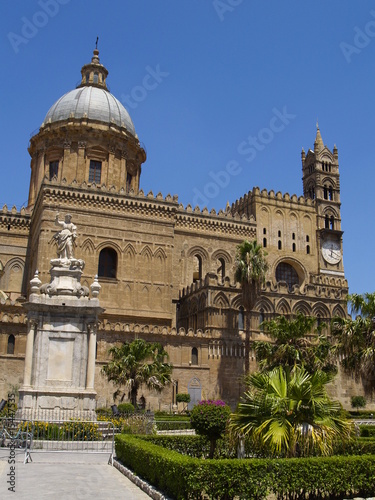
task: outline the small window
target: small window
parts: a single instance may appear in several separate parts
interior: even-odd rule
[[[202,279],[202,259],[199,255],[195,255],[194,258],[194,264],[193,279],[193,283]]]
[[[333,191],[332,187],[329,187],[328,192],[328,196],[330,201],[333,201]]]
[[[294,242],[292,246],[292,251],[295,252],[296,250],[296,245]]]
[[[309,237],[310,236],[306,235],[306,242],[309,242]]]
[[[329,217],[327,214],[325,217],[325,228],[328,229],[329,229],[330,225]]]
[[[332,215],[330,218],[330,229],[333,230],[334,230],[334,218]]]
[[[90,74],[88,71],[86,74],[86,83],[88,83],[90,78]]]
[[[219,266],[217,270],[217,274],[222,283],[224,283],[225,273],[226,272],[225,267],[225,262],[223,258],[219,258],[218,260],[218,264]]]
[[[94,83],[98,83],[99,79],[99,75],[96,71],[94,74],[94,77],[93,81]]]
[[[198,365],[198,351],[196,347],[192,348],[191,357],[191,364],[194,365]]]
[[[7,349],[7,354],[13,355],[14,354],[15,346],[15,337],[12,333],[8,338]]]
[[[282,244],[280,239],[278,242],[278,250],[281,250],[282,248]]]
[[[292,239],[295,240],[295,233],[292,233]]]
[[[281,237],[281,232],[279,229],[278,233],[278,237]]]
[[[243,331],[244,329],[244,310],[243,306],[240,306],[238,316],[238,330]]]
[[[101,174],[102,162],[93,160],[91,160],[90,163],[89,178],[89,182],[91,183],[95,183],[97,184],[101,182]]]
[[[310,247],[308,244],[306,247],[306,253],[309,254],[310,254]]]
[[[263,234],[266,235],[266,228],[263,228]]]
[[[267,246],[267,239],[265,238],[263,238],[263,247],[266,248]]]
[[[324,185],[324,199],[327,200],[328,198],[328,189],[326,185]]]
[[[259,324],[260,330],[263,330],[263,322],[265,321],[265,317],[264,310],[262,309],[260,309],[259,318]]]
[[[59,161],[51,161],[49,164],[49,180],[52,180],[53,178],[57,178],[58,174],[58,171]]]
[[[100,253],[99,257],[98,276],[106,278],[116,278],[117,272],[117,254],[115,250],[111,248],[104,248]]]
[[[131,188],[132,188],[132,182],[133,176],[129,173],[127,173],[126,184],[126,192],[129,193]]]

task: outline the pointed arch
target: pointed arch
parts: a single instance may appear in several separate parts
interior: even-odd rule
[[[154,256],[154,262],[152,267],[153,275],[153,280],[159,282],[164,282],[165,280],[166,262],[166,255],[165,251],[161,248],[160,247],[155,251]]]
[[[291,310],[290,306],[288,302],[285,298],[282,298],[277,304],[275,310],[276,310],[276,314],[286,315],[290,315],[291,314]]]
[[[152,272],[152,252],[149,246],[145,245],[141,251],[139,255],[139,268],[141,276],[141,280],[142,279],[146,281],[151,282]]]
[[[347,318],[348,316],[348,314],[346,310],[340,305],[336,305],[333,310],[332,315],[332,317]]]
[[[303,301],[298,301],[293,307],[293,314],[302,314],[306,316],[312,316],[312,313],[310,305],[307,302]]]
[[[162,308],[162,291],[160,287],[157,287],[155,291],[155,299],[154,297],[155,305],[156,309],[161,310]]]
[[[93,242],[91,238],[86,238],[82,244],[81,248],[81,252],[84,254],[93,255],[95,251],[95,247]]]
[[[224,292],[220,291],[214,298],[213,302],[214,306],[222,308],[229,308],[230,306],[228,298]]]
[[[140,299],[141,297],[141,308],[145,309],[149,309],[150,305],[149,289],[147,286],[143,286],[143,287],[141,290]]]
[[[262,308],[264,312],[268,314],[273,314],[274,312],[274,308],[273,304],[271,300],[265,297],[261,297],[256,303],[254,308],[256,311],[260,311]]]
[[[1,278],[1,286],[4,292],[14,292],[21,293],[22,289],[24,271],[25,267],[25,263],[23,259],[19,257],[12,258],[5,264],[2,277]]]
[[[318,302],[312,306],[312,316],[322,319],[322,320],[331,318],[330,317],[330,312],[327,306],[322,302]]]

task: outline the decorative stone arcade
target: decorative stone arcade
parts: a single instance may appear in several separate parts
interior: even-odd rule
[[[59,221],[57,214],[55,223],[63,228],[55,235],[58,251],[58,258],[51,260],[51,282],[42,286],[37,270],[34,277],[30,282],[31,290],[29,301],[23,305],[27,309],[28,327],[24,373],[24,383],[20,391],[20,412],[22,417],[42,418],[56,411],[60,419],[73,414],[83,418],[92,418],[94,414],[96,393],[94,389],[95,358],[96,352],[96,337],[98,316],[103,310],[99,305],[98,297],[100,286],[96,277],[91,287],[91,299],[87,287],[81,285],[80,281],[85,261],[74,258],[73,251],[76,227],[71,221],[71,216],[66,214],[65,221]]]

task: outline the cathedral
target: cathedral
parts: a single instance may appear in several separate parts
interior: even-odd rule
[[[333,316],[345,317],[348,287],[343,268],[339,163],[336,145],[331,151],[324,143],[318,127],[312,150],[302,151],[303,196],[253,188],[222,210],[183,206],[175,196],[143,191],[141,179],[142,164],[146,161],[146,151],[139,140],[129,113],[107,88],[108,70],[100,63],[99,52],[95,48],[91,62],[82,66],[80,84],[57,100],[48,111],[37,133],[31,137],[28,150],[31,158],[30,184],[27,207],[19,210],[5,206],[0,210],[0,355],[1,361],[0,398],[22,386],[28,326],[25,304],[30,294],[30,282],[37,271],[41,282],[49,282],[50,262],[57,252],[55,217],[64,218],[69,214],[77,230],[74,255],[85,262],[81,285],[88,288],[97,274],[100,287],[100,313],[96,339],[95,376],[96,406],[100,407],[112,404],[114,387],[101,375],[101,369],[108,360],[108,350],[112,345],[137,338],[159,342],[166,348],[173,366],[173,383],[160,394],[149,390],[143,393],[148,409],[169,409],[176,403],[176,393],[189,392],[192,404],[201,399],[222,398],[234,407],[243,391],[241,380],[247,365],[253,371],[256,367],[254,352],[245,349],[244,311],[240,286],[234,280],[236,246],[246,239],[256,239],[266,250],[269,267],[264,287],[251,315],[251,340],[264,339],[261,323],[278,315],[306,314],[329,324]],[[350,396],[359,391],[354,381],[341,375],[332,392],[346,407],[350,407]]]

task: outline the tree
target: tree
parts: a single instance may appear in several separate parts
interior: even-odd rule
[[[351,399],[351,404],[352,408],[354,408],[358,410],[359,408],[363,408],[365,407],[367,402],[366,401],[365,397],[361,396],[352,396]]]
[[[354,374],[357,380],[361,379],[366,391],[372,392],[375,384],[375,293],[367,293],[363,295],[353,294],[348,296],[348,303],[350,307],[352,315],[357,315],[355,319],[349,318],[334,318],[332,332],[337,342],[335,347],[337,354],[341,356],[341,365],[347,373]]]
[[[247,377],[248,390],[244,395],[231,419],[231,428],[240,435],[249,436],[254,442],[278,456],[306,456],[319,453],[326,456],[331,453],[335,439],[349,439],[352,426],[342,415],[342,409],[339,402],[330,400],[326,391],[326,386],[334,377],[330,374],[320,371],[310,374],[303,367],[295,366],[291,371],[280,366],[270,371],[255,373]]]
[[[137,397],[139,388],[144,384],[150,389],[154,389],[161,391],[165,386],[171,382],[172,365],[168,363],[168,355],[160,343],[152,343],[139,339],[130,342],[126,342],[119,346],[114,346],[109,350],[112,360],[102,368],[102,373],[106,376],[108,380],[113,382],[118,388],[114,394],[114,400],[119,396],[122,387],[126,387],[128,397],[136,409],[137,405]],[[125,392],[120,399],[123,400]]]
[[[317,370],[329,371],[333,373],[337,372],[334,356],[332,354],[332,345],[328,337],[322,334],[321,332],[325,325],[323,324],[316,328],[316,318],[298,314],[295,318],[289,319],[284,316],[280,316],[271,321],[267,321],[262,324],[265,333],[269,335],[273,342],[260,341],[254,342],[254,346],[257,360],[262,371],[266,370],[270,370],[280,365],[287,366],[291,369],[295,365],[303,365],[308,372],[312,373]]]
[[[245,240],[237,246],[236,259],[235,280],[241,284],[243,302],[246,312],[245,330],[246,332],[246,364],[245,368],[247,373],[249,370],[249,344],[251,324],[251,313],[260,294],[261,287],[265,280],[266,273],[268,269],[268,264],[266,260],[266,254],[256,240],[251,241]]]
[[[209,458],[213,458],[217,440],[220,438],[225,431],[230,417],[231,411],[229,406],[227,406],[225,402],[221,400],[203,400],[193,407],[190,418],[191,420],[192,427],[196,430],[197,434],[203,435],[208,437],[210,441],[210,447]]]

